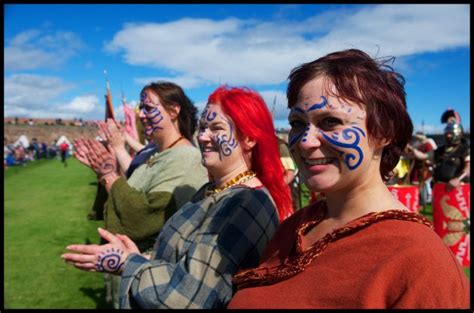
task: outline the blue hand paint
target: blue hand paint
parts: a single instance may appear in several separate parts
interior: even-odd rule
[[[121,264],[121,255],[123,255],[123,251],[119,250],[118,248],[116,252],[113,248],[110,251],[108,248],[108,250],[100,254],[96,263],[96,270],[100,272],[104,272],[113,273],[120,271],[122,268],[124,263],[122,262]]]

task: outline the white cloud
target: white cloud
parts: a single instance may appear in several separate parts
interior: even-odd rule
[[[78,96],[76,97],[68,103],[64,105],[61,109],[61,111],[79,115],[82,116],[85,114],[87,114],[99,109],[99,99],[94,95],[86,95],[82,96]]]
[[[69,90],[74,86],[56,77],[27,74],[16,74],[5,78],[4,86],[5,90],[4,101],[6,108],[12,106],[25,108],[26,109],[43,108],[47,109],[51,102],[53,100],[60,95]]]
[[[27,74],[16,74],[5,78],[4,116],[11,117],[15,117],[52,118],[56,117],[61,118],[96,118],[101,115],[101,105],[96,95],[80,95],[67,102],[58,99],[65,93],[75,87],[74,85],[56,77]]]
[[[19,34],[13,38],[7,41],[8,43],[4,49],[4,65],[6,70],[29,70],[43,68],[57,68],[62,65],[84,47],[84,44],[78,36],[72,32],[58,31],[53,31],[29,30]]]
[[[388,55],[403,56],[426,52],[432,52],[469,45],[469,5],[380,5],[376,6],[362,6],[357,10],[339,10],[318,15],[296,22],[281,20],[265,22],[229,18],[224,20],[194,19],[187,18],[167,23],[126,24],[105,47],[108,52],[123,52],[125,61],[133,65],[149,66],[166,70],[189,87],[196,87],[202,84],[225,82],[232,85],[246,85],[271,84],[284,82],[291,69],[304,62],[308,62],[332,51],[356,47],[365,51],[374,56],[384,56]],[[149,78],[140,78],[138,82],[144,82]]]

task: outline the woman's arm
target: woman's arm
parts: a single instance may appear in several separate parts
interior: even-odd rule
[[[131,256],[125,264],[120,291],[120,308],[138,307],[143,308],[224,308],[232,296],[233,291],[231,277],[238,269],[257,265],[262,251],[276,229],[278,222],[276,210],[267,195],[262,192],[259,194],[249,191],[224,200],[217,213],[209,220],[202,222],[193,219],[192,209],[181,210],[176,214],[182,214],[183,219],[178,217],[165,226],[158,240],[159,250],[176,255],[176,262],[159,259],[149,261],[138,255]],[[178,242],[189,242],[190,238],[193,240],[186,250],[176,246]],[[194,237],[181,237],[181,233],[196,233]],[[200,216],[199,207],[193,214]],[[200,227],[192,222],[199,222]]]

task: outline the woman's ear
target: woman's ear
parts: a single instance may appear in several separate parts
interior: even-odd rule
[[[167,110],[169,114],[171,119],[174,120],[178,118],[181,109],[180,105],[176,104],[172,104]]]
[[[242,141],[241,143],[244,150],[244,151],[248,151],[252,150],[252,149],[256,144],[257,143],[255,139],[251,137],[247,136],[245,136]]]

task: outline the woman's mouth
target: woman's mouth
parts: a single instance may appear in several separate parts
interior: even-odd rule
[[[303,160],[305,164],[310,166],[319,165],[325,165],[330,164],[336,161],[336,158],[321,158],[309,159],[303,158]]]

